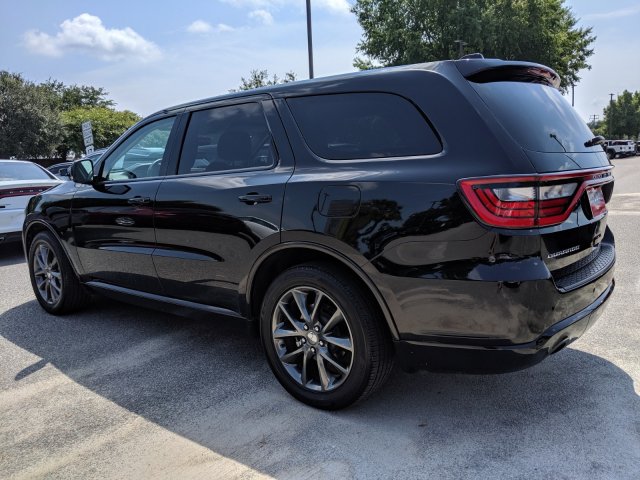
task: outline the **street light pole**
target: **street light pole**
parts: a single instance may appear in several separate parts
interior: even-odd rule
[[[308,47],[309,71],[309,78],[312,79],[314,78],[313,63],[313,56],[312,35],[311,12],[311,7],[310,0],[306,0],[307,27]]]
[[[609,116],[608,129],[608,138],[611,139],[612,137],[612,131],[611,121],[612,117],[611,113],[611,108],[612,106],[614,93],[610,93],[610,108],[608,114],[609,112],[608,118]]]

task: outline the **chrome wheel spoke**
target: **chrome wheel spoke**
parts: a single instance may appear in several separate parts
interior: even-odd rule
[[[341,310],[336,307],[336,311],[334,313],[323,327],[321,332],[324,334],[331,331],[338,323],[344,320],[344,318]]]
[[[326,342],[336,346],[343,349],[351,352],[353,349],[351,341],[349,338],[336,337],[330,336],[325,336],[324,339]]]
[[[331,358],[331,354],[327,351],[321,351],[320,354],[321,357],[328,362],[341,373],[345,376],[348,372],[348,370],[337,362],[335,359]]]
[[[295,329],[298,332],[302,335],[304,335],[303,323],[296,320],[292,317],[288,310],[286,305],[284,303],[280,302],[278,306],[279,306],[280,311],[282,311],[287,319],[290,323]]]
[[[280,325],[273,333],[273,338],[275,339],[279,339],[293,337],[301,337],[302,335],[299,331],[295,330],[290,330],[284,329],[282,328],[282,324],[280,324]]]
[[[46,262],[47,253],[48,249],[43,245],[40,245],[37,252],[35,256],[35,258],[40,268],[40,270],[46,270],[47,266],[47,260]]]
[[[291,363],[291,361],[304,352],[304,347],[303,347],[298,348],[298,349],[280,356],[280,360],[285,363]]]
[[[310,354],[308,350],[303,353],[303,357],[301,371],[301,382],[303,386],[306,386],[308,382],[308,368],[309,358]]]
[[[310,315],[310,319],[312,323],[314,323],[318,320],[316,320],[318,309],[319,306],[324,296],[323,292],[318,291],[314,300],[313,310],[312,311]]]
[[[321,385],[322,390],[325,391],[329,388],[330,381],[329,376],[326,370],[323,357],[320,355],[316,355],[316,359]]]
[[[297,306],[304,321],[309,324],[311,323],[311,317],[308,311],[306,304],[307,297],[307,293],[303,292],[299,290],[293,290],[292,294]]]

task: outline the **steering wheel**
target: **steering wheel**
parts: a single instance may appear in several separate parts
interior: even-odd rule
[[[159,176],[163,158],[161,158],[151,163],[147,170],[147,177],[152,177]]]

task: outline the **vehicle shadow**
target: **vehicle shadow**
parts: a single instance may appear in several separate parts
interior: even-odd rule
[[[25,257],[23,251],[22,242],[11,242],[4,244],[0,243],[0,267],[14,265],[25,262]]]
[[[382,391],[363,403],[339,412],[316,411],[292,399],[276,382],[264,360],[258,339],[248,336],[243,326],[229,320],[196,321],[100,300],[89,310],[62,318],[44,314],[34,300],[0,314],[0,336],[40,358],[20,371],[5,372],[16,389],[49,363],[77,383],[124,408],[209,449],[259,471],[280,478],[320,477],[417,478],[510,477],[514,474],[574,478],[631,478],[640,461],[640,400],[630,376],[615,365],[599,357],[569,347],[531,370],[498,376],[476,376],[396,373]]]

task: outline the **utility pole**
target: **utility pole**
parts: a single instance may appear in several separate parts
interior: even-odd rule
[[[467,44],[467,42],[465,42],[462,40],[455,40],[454,43],[457,43],[459,46],[459,54],[458,58],[461,58],[464,54],[464,48]]]
[[[609,119],[608,126],[608,138],[612,140],[612,123],[611,121],[612,117],[611,112],[613,101],[614,93],[610,93],[610,108],[608,114]]]
[[[571,87],[572,95],[572,107],[576,106],[574,104],[575,97],[574,93],[574,89],[575,85],[572,83]]]
[[[307,27],[308,46],[309,76],[310,80],[314,78],[313,63],[313,56],[312,35],[311,12],[311,7],[310,0],[306,0]]]

